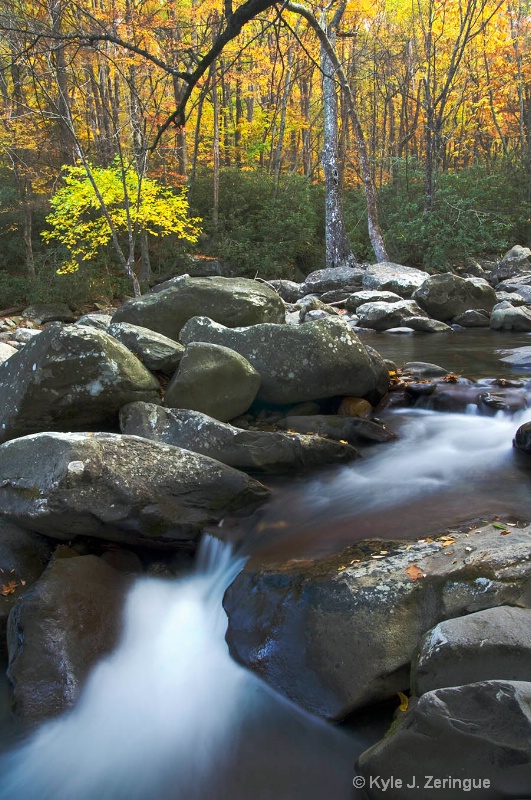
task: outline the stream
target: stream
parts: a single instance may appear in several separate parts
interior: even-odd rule
[[[95,668],[76,707],[60,719],[45,724],[0,761],[0,800],[248,800],[341,800],[354,797],[352,783],[356,758],[383,731],[360,732],[332,727],[298,709],[230,659],[224,640],[226,621],[221,604],[224,590],[244,564],[244,556],[232,552],[231,545],[206,537],[193,575],[179,580],[138,579],[126,604],[122,637],[117,650]],[[266,538],[255,533],[246,541],[246,557],[275,559],[334,552],[361,538],[419,538],[476,517],[498,514],[531,520],[530,468],[512,448],[512,437],[521,423],[531,419],[531,408],[514,417],[440,413],[427,410],[389,411],[384,422],[399,434],[395,443],[374,446],[350,466],[330,470],[277,489],[275,499],[262,514],[263,529],[276,532]],[[413,360],[430,361],[472,378],[519,376],[500,362],[496,350],[531,344],[527,334],[493,334],[489,331],[466,331],[451,335],[396,336],[364,333],[363,341],[400,364]]]

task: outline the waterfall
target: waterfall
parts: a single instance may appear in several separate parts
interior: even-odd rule
[[[95,667],[75,708],[60,718],[46,723],[0,763],[0,800],[219,800],[245,800],[249,797],[300,800],[351,797],[355,742],[282,699],[229,658],[224,638],[227,620],[222,608],[222,593],[244,564],[225,544],[206,536],[194,574],[181,580],[139,579],[131,590],[126,604],[123,634],[117,650]]]

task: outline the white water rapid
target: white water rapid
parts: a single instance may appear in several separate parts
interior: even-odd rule
[[[95,668],[76,707],[68,714],[45,725],[0,763],[0,800],[229,800],[266,799],[285,800],[321,800],[351,797],[353,768],[357,752],[355,742],[279,698],[229,657],[224,639],[226,620],[221,603],[224,590],[242,566],[242,560],[233,557],[228,546],[212,538],[201,552],[195,575],[174,582],[151,579],[138,580],[127,600],[123,637],[116,651]]]

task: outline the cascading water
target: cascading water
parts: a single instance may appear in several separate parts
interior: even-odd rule
[[[284,701],[229,658],[224,638],[226,620],[221,603],[224,590],[244,563],[232,555],[229,546],[213,539],[201,550],[195,575],[175,582],[150,579],[139,580],[130,593],[126,606],[124,634],[118,649],[95,668],[76,707],[62,718],[48,723],[0,763],[0,800],[221,800],[243,800],[247,797],[315,800],[351,797],[353,769],[357,751],[355,742]]]
[[[415,538],[477,516],[492,514],[511,514],[531,519],[530,473],[511,445],[517,428],[531,417],[531,409],[511,417],[500,412],[494,417],[420,410],[394,411],[386,421],[400,433],[396,442],[375,448],[360,461],[284,492],[265,510],[260,527],[263,532],[253,540],[253,548],[262,557],[276,558],[336,552],[355,541],[365,538],[400,539]]]

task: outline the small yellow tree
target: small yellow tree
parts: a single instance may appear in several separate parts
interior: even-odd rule
[[[201,231],[201,219],[188,217],[189,207],[184,191],[177,192],[163,186],[156,180],[144,177],[141,181],[133,168],[125,169],[119,164],[109,168],[100,168],[86,164],[82,166],[63,168],[64,184],[51,199],[52,212],[46,218],[51,228],[41,233],[45,242],[58,241],[68,249],[70,256],[61,266],[57,273],[69,273],[78,270],[83,261],[90,261],[104,248],[112,245],[128,278],[132,281],[135,297],[140,291],[134,269],[135,246],[139,233],[146,232],[154,236],[165,236],[173,233],[186,242],[195,244]],[[125,251],[121,241],[127,233],[127,245]]]

